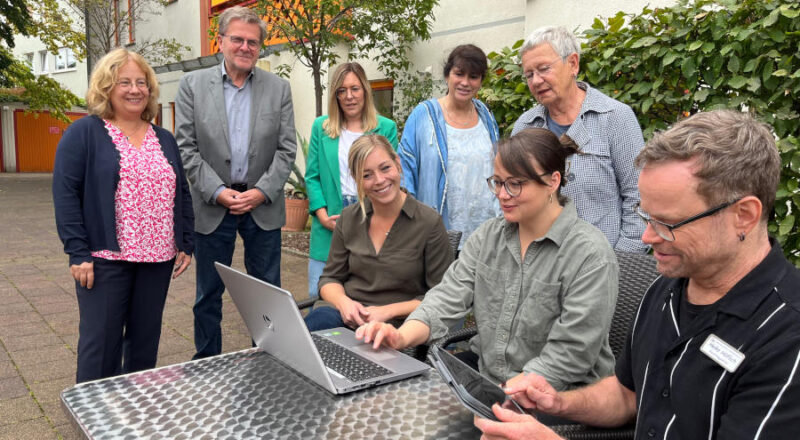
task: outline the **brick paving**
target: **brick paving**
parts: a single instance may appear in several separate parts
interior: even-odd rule
[[[51,193],[51,175],[0,173],[0,439],[71,439],[82,437],[70,424],[60,405],[60,391],[75,384],[76,354],[78,335],[78,311],[73,281],[68,272],[66,256],[56,234]],[[185,274],[172,282],[165,307],[158,359],[158,366],[189,361],[194,352],[192,304],[194,300],[195,274],[192,265]],[[245,327],[227,293],[223,303],[223,353],[250,347],[250,340]],[[285,249],[282,255],[282,286],[302,297],[307,295],[306,267],[308,259]],[[241,247],[239,242],[233,266],[243,269]]]

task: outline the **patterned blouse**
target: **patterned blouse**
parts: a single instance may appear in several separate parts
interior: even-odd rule
[[[176,175],[163,153],[155,131],[149,125],[140,149],[133,146],[120,129],[104,119],[106,129],[120,155],[120,176],[115,195],[116,235],[121,251],[103,250],[92,252],[92,256],[110,260],[119,260],[133,262],[163,262],[175,258],[177,251],[174,236],[173,211],[176,186]]]

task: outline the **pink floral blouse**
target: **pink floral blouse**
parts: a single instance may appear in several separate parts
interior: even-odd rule
[[[116,233],[120,251],[103,250],[92,252],[92,256],[110,260],[120,260],[132,262],[160,262],[167,261],[175,257],[177,252],[174,236],[174,224],[173,211],[176,186],[176,175],[163,153],[155,131],[149,125],[141,147],[137,149],[119,129],[108,121],[104,120],[106,129],[120,155],[120,176],[115,195]]]

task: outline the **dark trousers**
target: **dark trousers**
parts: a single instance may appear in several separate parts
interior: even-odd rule
[[[325,307],[320,307],[313,310],[304,318],[306,326],[310,332],[340,327],[346,327],[340,313],[335,307]]]
[[[93,262],[94,284],[92,289],[87,289],[76,282],[76,289],[80,315],[76,383],[138,371],[155,367],[160,337],[163,311],[175,259],[160,263],[137,263],[99,259]]]
[[[231,266],[237,231],[242,238],[244,245],[244,261],[247,274],[280,287],[280,269],[281,235],[279,229],[265,231],[256,224],[250,214],[236,215],[227,213],[215,231],[208,235],[195,233],[196,299],[193,309],[196,353],[192,359],[198,359],[220,354],[222,349],[222,341],[220,324],[222,319],[222,295],[224,291],[224,285],[214,266],[215,261]]]

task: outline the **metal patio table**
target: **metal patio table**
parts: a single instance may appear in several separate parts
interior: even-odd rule
[[[334,396],[258,349],[249,349],[218,356],[76,385],[63,391],[61,397],[63,408],[78,430],[91,439],[138,439],[142,438],[177,439],[464,439],[478,438],[481,434],[473,425],[473,415],[461,406],[434,369],[421,376],[341,396]]]

